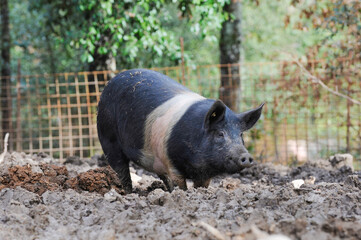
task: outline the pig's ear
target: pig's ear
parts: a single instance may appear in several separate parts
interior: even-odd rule
[[[240,130],[244,131],[248,130],[253,127],[260,117],[262,112],[262,109],[265,103],[262,103],[260,106],[254,109],[238,114],[237,116],[241,123],[242,129]]]
[[[204,124],[206,129],[207,129],[211,128],[213,124],[217,123],[223,120],[225,115],[226,107],[222,101],[218,100],[216,100],[210,108],[208,112],[207,113]]]

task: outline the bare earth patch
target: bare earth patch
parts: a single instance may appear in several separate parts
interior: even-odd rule
[[[185,191],[177,189],[171,193],[164,191],[164,187],[160,180],[140,169],[133,170],[134,193],[124,195],[118,178],[110,167],[98,167],[82,160],[75,164],[69,161],[65,165],[43,154],[32,155],[14,153],[7,155],[0,168],[0,239],[128,239],[132,238],[165,239],[265,239],[273,237],[277,239],[361,239],[361,173],[352,171],[347,165],[334,168],[316,163],[309,163],[299,167],[290,168],[268,164],[261,164],[231,176],[225,176],[214,179],[208,189],[201,188],[195,189],[188,183],[189,190]],[[290,182],[301,178],[305,183],[296,189]]]

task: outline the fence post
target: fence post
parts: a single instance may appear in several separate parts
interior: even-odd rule
[[[350,111],[351,101],[347,99],[347,118],[346,135],[346,151],[349,152],[350,152],[350,134],[351,120]],[[350,81],[351,80],[347,79],[347,95],[351,94],[350,93],[351,87]]]
[[[16,151],[22,151],[21,136],[20,136],[22,132],[21,129],[21,117],[20,113],[21,103],[21,61],[22,60],[18,59],[17,70],[17,100],[16,119]]]

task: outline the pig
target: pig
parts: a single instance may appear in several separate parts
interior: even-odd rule
[[[263,104],[256,108],[237,115],[220,100],[208,99],[195,93],[168,77],[156,71],[141,69],[134,69],[122,72],[109,81],[102,93],[98,104],[97,125],[98,135],[102,148],[110,166],[114,169],[120,179],[126,193],[132,192],[132,184],[129,169],[129,162],[131,161],[145,169],[158,175],[170,192],[177,186],[183,190],[187,189],[186,179],[192,179],[194,187],[208,187],[212,177],[225,173],[236,173],[254,164],[254,160],[245,147],[242,133],[253,127],[260,117],[262,110]]]

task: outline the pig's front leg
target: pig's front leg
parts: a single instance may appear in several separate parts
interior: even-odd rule
[[[206,179],[208,180],[193,180],[194,186],[193,184],[194,188],[198,188],[201,187],[208,188],[208,187],[210,183],[211,179]]]
[[[176,175],[172,175],[171,177],[167,175],[159,175],[159,176],[166,186],[168,191],[171,192],[174,190],[175,185],[179,187],[179,188],[183,190],[187,190],[186,179],[181,176]]]

